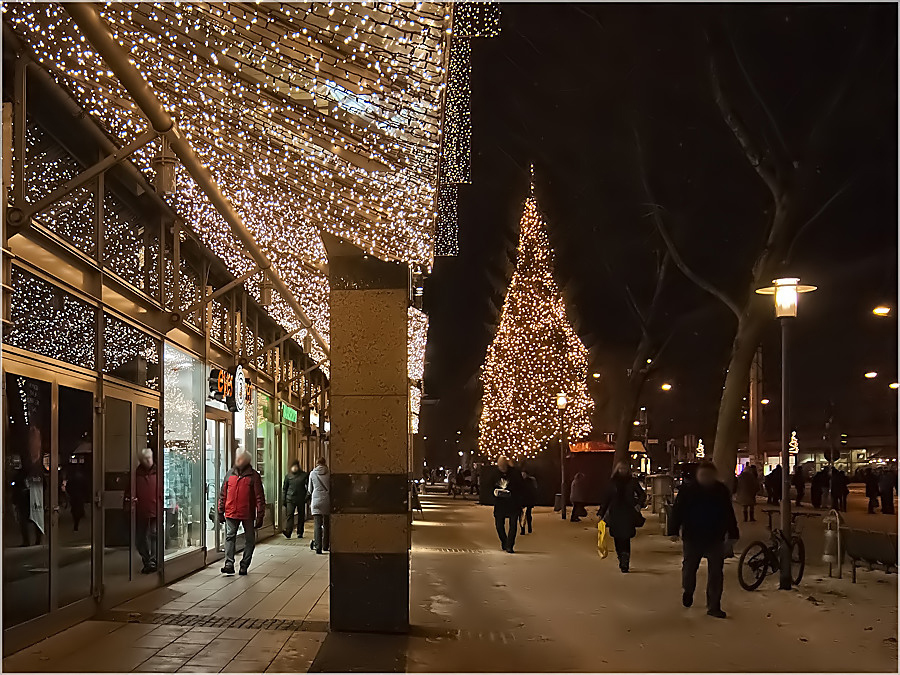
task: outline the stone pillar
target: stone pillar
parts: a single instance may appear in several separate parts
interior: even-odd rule
[[[409,456],[408,435],[407,309],[409,276],[406,265],[382,261],[341,240],[323,233],[329,264],[331,292],[331,369],[330,394],[332,421],[330,452],[331,485],[330,630],[335,631],[406,632],[409,627],[409,541],[410,531],[408,475]]]

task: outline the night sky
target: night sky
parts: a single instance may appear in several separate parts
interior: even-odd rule
[[[815,161],[817,179],[801,193],[810,218],[840,189],[840,195],[802,231],[787,269],[819,289],[803,298],[791,342],[794,424],[800,435],[820,435],[831,402],[839,432],[864,435],[896,433],[897,392],[887,386],[897,378],[897,5],[715,5],[503,4],[500,37],[473,41],[472,118],[472,184],[459,188],[460,256],[438,259],[425,298],[431,322],[425,374],[426,400],[421,418],[430,454],[448,437],[447,449],[475,449],[480,399],[479,372],[514,265],[518,223],[533,161],[537,193],[557,255],[556,276],[566,297],[570,319],[592,355],[592,368],[604,376],[591,384],[598,406],[594,432],[614,431],[618,385],[631,361],[641,331],[627,305],[626,285],[643,304],[651,297],[664,244],[654,227],[643,182],[647,183],[683,258],[693,270],[742,303],[750,291],[750,271],[772,212],[772,198],[721,117],[710,84],[710,57],[715,54],[722,86],[760,145],[798,162]],[[697,433],[712,448],[718,405],[736,320],[724,305],[673,270],[664,287],[658,329],[675,331],[645,389],[651,436],[663,439]],[[765,428],[776,438],[781,343],[774,314],[763,343],[765,394],[773,400]],[[882,302],[896,308],[891,318],[874,317],[871,309]],[[813,155],[809,137],[819,129],[821,151]],[[663,380],[674,384],[671,393],[659,391]],[[873,381],[862,378],[870,369],[880,373]]]

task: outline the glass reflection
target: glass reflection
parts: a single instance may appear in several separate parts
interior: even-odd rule
[[[7,415],[4,437],[3,553],[3,627],[8,628],[46,613],[49,609],[49,536],[48,519],[50,503],[49,479],[51,417],[51,383],[16,375],[7,375],[6,389]]]
[[[92,392],[59,386],[59,413],[59,459],[59,513],[54,530],[59,544],[59,568],[57,573],[58,605],[63,606],[90,596],[92,587],[92,574],[93,452],[93,396]]]

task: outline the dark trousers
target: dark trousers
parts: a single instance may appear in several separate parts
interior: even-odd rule
[[[706,593],[708,610],[720,610],[724,579],[724,542],[717,541],[711,542],[698,542],[683,540],[683,556],[682,579],[684,593],[692,598],[696,587],[696,576],[702,558],[707,558],[708,579]]]
[[[805,485],[801,484],[797,484],[799,485],[795,485],[796,493],[796,503],[795,501],[796,506],[800,506],[803,498],[805,494]]]
[[[285,501],[285,511],[286,519],[285,523],[284,534],[289,535],[292,533],[294,526],[294,516],[296,510],[298,512],[297,533],[298,538],[303,538],[304,533],[306,506],[305,502],[299,504],[289,501]]]
[[[494,514],[496,529],[502,545],[503,550],[513,550],[515,543],[519,514],[519,512],[509,514]]]
[[[135,519],[135,525],[136,547],[145,567],[150,567],[155,568],[157,565],[157,545],[158,529],[156,517],[147,517],[137,516]]]
[[[755,521],[755,505],[744,505],[743,508],[743,518],[744,522]]]
[[[573,502],[573,504],[570,519],[573,522],[582,517],[587,515],[587,511],[583,502]]]
[[[330,516],[321,514],[313,514],[314,524],[314,538],[312,543],[314,549],[318,553],[329,550],[330,546]]]
[[[532,534],[532,522],[533,524],[532,512],[533,506],[526,506],[522,512],[521,511],[519,520],[521,529],[521,534],[525,534],[527,525],[527,532]]]
[[[894,514],[893,491],[890,493],[881,493],[881,505],[883,514]]]
[[[876,511],[875,510],[878,505],[878,497],[871,495],[868,498],[868,513],[873,515]]]
[[[254,520],[250,519],[243,520],[230,518],[226,518],[225,527],[225,566],[234,569],[236,545],[236,538],[239,526],[243,526],[244,532],[244,547],[240,567],[245,570],[249,568],[256,542],[255,539],[256,536]]]
[[[625,570],[629,569],[631,548],[631,539],[628,537],[614,537],[615,548],[620,567],[621,569]]]

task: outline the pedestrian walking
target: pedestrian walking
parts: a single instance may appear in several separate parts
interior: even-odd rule
[[[284,536],[289,539],[293,531],[295,510],[297,514],[297,538],[303,538],[305,525],[307,493],[308,474],[303,471],[298,460],[294,460],[284,480],[283,487],[283,501],[285,505],[285,527],[283,531]]]
[[[135,529],[136,547],[143,563],[141,574],[150,574],[157,571],[158,514],[160,498],[157,467],[154,462],[153,451],[149,448],[144,448],[139,454],[139,462],[135,472],[135,494],[136,504],[134,508],[135,518]]]
[[[781,500],[783,487],[782,484],[783,470],[781,465],[779,464],[766,476],[764,480],[767,496],[767,503],[771,505],[779,505]]]
[[[533,508],[536,504],[538,496],[538,490],[536,478],[523,469],[521,473],[523,483],[522,500],[522,506],[520,520],[520,534],[525,535],[527,525],[527,533],[531,534],[533,530],[533,521],[532,512]]]
[[[330,550],[330,475],[324,458],[319,458],[315,467],[309,475],[308,490],[311,500],[310,510],[314,520],[314,537],[310,544],[310,548],[318,554]]]
[[[881,470],[877,472],[868,467],[864,472],[865,493],[868,500],[867,511],[870,514],[874,514],[879,501],[880,491],[879,483],[881,476]]]
[[[707,593],[707,614],[717,618],[725,618],[726,614],[721,608],[724,577],[724,562],[728,540],[735,541],[740,537],[728,487],[718,479],[716,467],[712,462],[703,461],[698,468],[696,483],[684,486],[677,495],[672,512],[669,534],[676,536],[681,535],[683,544],[683,564],[682,568],[683,604],[686,608],[692,606],[698,568],[702,559],[706,557],[708,570]]]
[[[570,497],[573,504],[570,519],[571,522],[579,522],[582,516],[587,516],[587,511],[585,507],[588,501],[588,483],[587,476],[582,472],[578,472],[574,477],[570,489]]]
[[[607,485],[603,500],[598,511],[598,516],[606,522],[608,530],[614,541],[620,569],[624,573],[630,572],[631,540],[636,536],[636,529],[645,522],[640,510],[646,499],[646,493],[632,473],[630,466],[624,462],[620,462],[616,467]]]
[[[810,484],[810,495],[812,507],[817,509],[822,507],[822,500],[827,481],[827,477],[824,469],[815,473]]]
[[[846,512],[847,508],[847,498],[849,494],[849,482],[844,472],[836,469],[831,472],[831,493],[834,506],[838,511]]]
[[[792,476],[792,484],[795,488],[796,496],[795,505],[799,507],[801,506],[805,491],[806,478],[803,466],[799,464],[795,464]]]
[[[755,511],[756,499],[759,492],[760,486],[758,471],[756,465],[748,464],[738,477],[737,481],[736,502],[742,506],[744,522],[755,522]]]
[[[503,455],[497,458],[498,475],[494,483],[493,493],[495,500],[493,511],[496,529],[502,545],[502,549],[508,553],[515,553],[514,548],[520,512],[523,499],[522,481],[520,472],[513,467],[509,459]]]
[[[236,458],[234,467],[227,475],[221,489],[218,505],[218,520],[225,523],[225,562],[221,572],[228,575],[234,575],[236,539],[239,526],[244,529],[244,548],[239,570],[239,575],[247,575],[256,541],[256,530],[262,526],[265,512],[265,497],[261,476],[251,465],[252,457],[248,451],[241,451]]]
[[[893,499],[894,492],[897,488],[897,475],[893,470],[885,469],[879,479],[879,489],[881,501],[881,512],[884,514],[895,514]]]

